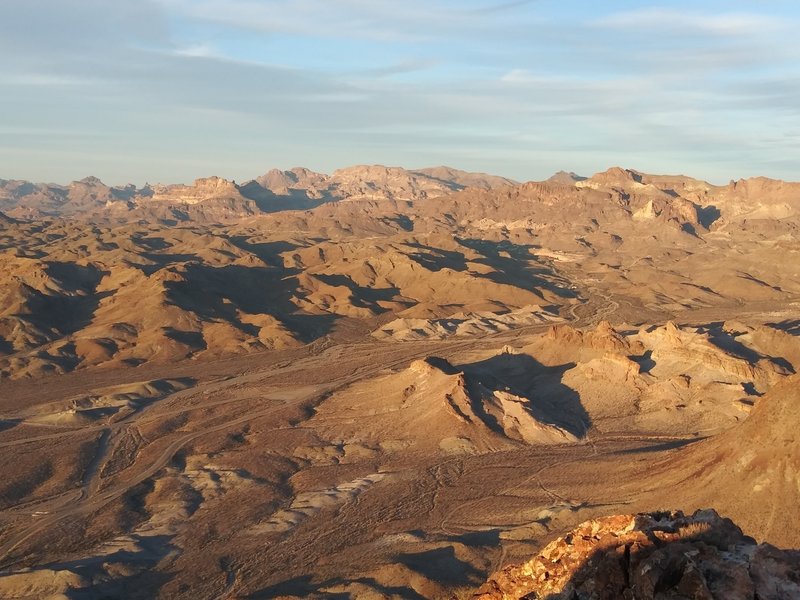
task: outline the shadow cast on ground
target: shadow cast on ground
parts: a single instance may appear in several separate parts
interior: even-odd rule
[[[458,366],[466,373],[472,376],[491,391],[504,391],[529,399],[526,408],[535,419],[545,424],[556,426],[578,437],[585,435],[592,425],[591,417],[583,406],[580,396],[576,391],[562,383],[563,374],[576,365],[571,363],[551,367],[545,366],[528,354],[500,354],[482,361]]]
[[[531,251],[535,246],[516,244],[506,240],[498,242],[480,239],[456,238],[459,244],[481,255],[475,262],[491,267],[494,271],[480,275],[496,283],[514,286],[531,292],[543,298],[542,289],[563,298],[574,298],[578,296],[569,287],[569,283],[565,280],[547,264],[541,262]]]
[[[266,600],[286,595],[304,598],[313,598],[323,600],[348,600],[354,597],[350,592],[329,592],[324,590],[329,588],[351,584],[358,584],[373,591],[378,597],[397,596],[411,600],[425,600],[425,598],[410,587],[400,586],[386,586],[381,584],[374,579],[366,577],[349,580],[337,578],[327,580],[314,584],[312,575],[305,575],[287,580],[260,590],[247,597],[253,600]]]

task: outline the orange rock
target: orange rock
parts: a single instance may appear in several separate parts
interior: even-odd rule
[[[669,598],[675,600],[730,600],[760,598],[800,598],[800,552],[779,550],[768,545],[758,545],[729,520],[721,517],[713,510],[704,510],[687,517],[681,512],[613,516],[587,521],[565,536],[554,540],[529,562],[507,567],[496,573],[473,596],[474,600],[506,600],[528,598],[546,598],[550,600],[652,600]]]

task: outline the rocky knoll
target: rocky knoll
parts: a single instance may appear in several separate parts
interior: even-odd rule
[[[473,596],[474,600],[540,599],[557,600],[648,600],[652,599],[689,600],[787,599],[800,597],[800,552],[780,550],[767,544],[757,545],[753,539],[746,537],[732,521],[722,518],[714,510],[701,510],[688,517],[680,512],[614,516],[588,521],[548,545],[534,558],[522,564],[507,567],[496,573]]]

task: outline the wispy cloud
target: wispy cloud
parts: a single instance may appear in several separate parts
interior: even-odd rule
[[[464,3],[453,1],[405,0],[401,2],[386,0],[276,0],[269,2],[259,2],[252,0],[156,0],[166,9],[189,18],[267,33],[312,36],[326,38],[359,39],[387,42],[409,42],[434,39],[444,34],[466,28],[486,29],[486,19],[499,18],[517,8],[533,3],[536,0],[525,0],[487,4],[474,8],[465,8]]]
[[[73,76],[48,73],[23,73],[13,74],[0,75],[0,86],[46,87],[84,86],[94,83],[92,79],[85,77],[77,77]]]
[[[511,10],[537,2],[539,0],[515,0],[517,1],[502,2],[467,10],[466,12],[476,14],[486,14]]]
[[[597,26],[618,29],[649,30],[699,32],[729,36],[763,35],[773,31],[783,30],[790,26],[785,20],[759,13],[743,13],[739,12],[723,13],[706,13],[693,10],[683,10],[671,8],[651,7],[636,10],[614,13],[598,19],[593,24]]]
[[[221,56],[218,50],[209,44],[204,43],[200,44],[194,44],[186,46],[178,47],[174,50],[174,53],[179,56],[195,58],[220,58]]]
[[[411,13],[395,6],[394,20],[388,19],[392,12],[391,7],[385,1],[363,2],[359,0],[344,0],[335,3],[322,0],[277,0],[268,3],[249,0],[158,0],[166,9],[189,18],[250,30],[273,33],[339,38],[355,37],[374,40],[409,40],[421,37],[413,30],[405,31],[397,25],[397,20],[406,20]]]
[[[438,65],[441,61],[434,59],[407,59],[399,62],[375,68],[357,71],[356,75],[361,78],[382,78],[419,72],[429,69]]]

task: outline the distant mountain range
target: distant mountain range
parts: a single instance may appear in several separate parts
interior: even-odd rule
[[[125,223],[141,221],[157,221],[165,224],[227,222],[261,214],[290,210],[309,210],[330,202],[376,201],[413,202],[442,197],[465,190],[492,191],[507,188],[523,189],[527,186],[555,186],[558,195],[571,194],[577,189],[605,191],[635,205],[638,197],[647,199],[633,216],[637,218],[659,217],[706,227],[719,216],[712,204],[722,201],[737,214],[747,214],[750,219],[781,219],[795,214],[800,185],[761,177],[729,182],[725,187],[684,176],[652,175],[616,166],[588,178],[561,170],[545,181],[523,184],[500,176],[468,172],[444,166],[414,170],[376,165],[361,165],[338,170],[329,175],[298,167],[288,170],[273,169],[254,179],[241,184],[215,176],[197,179],[191,185],[171,184],[109,186],[92,176],[64,185],[0,179],[0,222],[26,221],[58,217],[102,223]]]
[[[417,170],[375,165],[348,167],[327,175],[299,167],[284,171],[275,169],[243,184],[217,177],[199,178],[192,185],[174,184],[156,184],[137,188],[133,185],[118,187],[107,186],[96,177],[88,177],[66,185],[40,184],[17,180],[0,180],[0,210],[9,217],[28,220],[46,217],[91,217],[95,219],[121,220],[147,218],[180,221],[190,220],[213,221],[285,210],[306,210],[327,202],[350,200],[390,200],[413,201],[440,196],[470,188],[489,190],[518,184],[513,180],[481,173],[471,173],[443,166]]]

